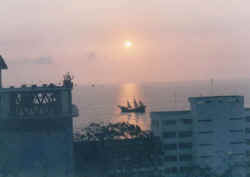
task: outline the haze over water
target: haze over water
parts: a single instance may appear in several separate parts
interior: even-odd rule
[[[199,81],[162,83],[140,84],[131,83],[118,85],[96,85],[94,88],[89,85],[79,86],[74,89],[73,96],[73,101],[79,108],[80,112],[80,116],[74,120],[74,128],[77,129],[82,128],[93,122],[111,122],[124,121],[139,125],[143,129],[150,129],[150,111],[188,110],[189,108],[188,97],[197,96],[233,95],[241,95],[245,96],[245,106],[250,105],[250,80],[244,79],[246,80],[220,81],[215,81],[212,86],[210,81]],[[137,100],[142,100],[147,105],[146,114],[124,113],[120,113],[120,109],[116,105],[127,105],[127,100],[132,102],[135,96]]]

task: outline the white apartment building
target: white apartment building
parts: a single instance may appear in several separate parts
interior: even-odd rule
[[[213,96],[211,97],[193,97],[189,98],[190,105],[191,109],[186,111],[175,111],[151,112],[151,127],[154,134],[160,137],[164,144],[165,173],[169,174],[169,176],[184,176],[190,172],[191,168],[195,166],[204,167],[210,167],[220,173],[232,165],[240,164],[247,159],[250,140],[250,109],[244,107],[244,96]],[[249,171],[238,166],[238,170],[234,170],[237,176],[245,176]]]

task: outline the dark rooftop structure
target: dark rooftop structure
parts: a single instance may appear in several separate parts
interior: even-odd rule
[[[2,56],[0,54],[0,69],[8,69],[8,67],[4,60]]]
[[[2,74],[1,70],[8,69],[8,67],[4,60],[2,56],[0,54],[0,88],[2,88]]]

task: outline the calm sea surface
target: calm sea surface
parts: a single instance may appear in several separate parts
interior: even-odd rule
[[[196,96],[227,95],[241,95],[245,96],[245,106],[250,106],[250,80],[235,80],[233,81],[214,81],[212,85],[210,81],[200,81],[184,82],[168,83],[136,84],[131,83],[120,85],[96,85],[94,88],[89,85],[76,87],[73,92],[73,103],[77,105],[80,112],[80,116],[74,119],[74,128],[78,129],[86,127],[90,122],[111,122],[124,121],[139,125],[144,129],[150,129],[150,111],[161,111],[178,110],[189,109],[188,97]],[[129,114],[120,113],[120,109],[116,105],[126,105],[127,100],[132,102],[134,97],[143,101],[147,106],[146,113],[142,114],[128,113]]]

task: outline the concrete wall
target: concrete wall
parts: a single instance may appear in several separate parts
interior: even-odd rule
[[[250,156],[250,130],[250,109],[244,109],[244,97],[240,96],[217,96],[215,97],[201,97],[189,98],[189,102],[191,103],[191,111],[177,111],[155,112],[151,113],[151,121],[152,130],[156,135],[161,137],[165,145],[172,144],[176,144],[176,148],[166,146],[165,151],[165,156],[171,156],[177,154],[177,159],[172,159],[172,162],[168,162],[168,158],[166,162],[166,167],[170,165],[177,167],[177,171],[165,170],[173,175],[177,175],[187,174],[189,166],[196,166],[205,167],[209,166],[220,172],[227,168],[230,165],[244,162],[249,157],[245,155],[248,151]],[[184,131],[192,133],[191,137],[180,138],[179,133]],[[238,174],[235,176],[245,175],[246,169],[234,170]],[[183,162],[181,159],[182,154],[192,154],[191,160],[188,156]],[[192,145],[186,148],[180,149],[181,143],[189,143]],[[186,119],[191,119],[192,123],[185,124],[180,121]],[[175,120],[175,124],[169,124],[167,125],[164,123],[173,121]],[[171,136],[171,132],[177,135]],[[246,143],[245,139],[249,140],[248,144]],[[187,169],[180,169],[185,167]]]
[[[151,115],[152,122],[151,126],[154,133],[156,132],[156,135],[160,137],[164,145],[164,149],[165,155],[164,160],[165,164],[164,165],[164,169],[165,173],[169,175],[169,176],[174,175],[178,172],[179,173],[183,173],[191,169],[192,163],[192,115],[190,111],[169,111],[167,112],[152,112]]]
[[[6,93],[1,93],[0,96],[0,119],[8,119],[9,114],[10,110],[10,94]]]
[[[73,135],[72,118],[73,116],[71,111],[72,103],[71,90],[63,87],[50,88],[46,87],[37,87],[33,88],[27,88],[1,89],[0,92],[0,176],[29,177],[73,177]],[[55,106],[52,108],[60,107],[60,111],[55,114],[54,112],[43,112],[45,107]],[[56,99],[56,102],[43,102],[41,97],[39,102],[35,96],[41,96],[42,94],[48,97],[45,99]],[[16,103],[17,94],[24,95],[24,96],[28,95],[28,99],[23,102]],[[22,106],[23,111],[28,110],[25,114],[17,114],[15,111]],[[60,95],[55,97],[50,97],[51,94]]]
[[[62,107],[62,111],[63,113],[67,113],[70,112],[71,106],[70,106],[72,103],[71,98],[72,100],[71,94],[72,93],[67,90],[66,90],[62,92],[61,93],[61,97],[62,101],[61,99]]]
[[[244,114],[244,100],[242,96],[238,96],[226,97],[212,97],[190,98],[191,105],[194,123],[193,121],[194,142],[193,140],[194,147],[193,150],[194,159],[195,163],[200,165],[209,166],[213,165],[215,169],[216,168],[225,165],[224,158],[231,158],[231,160],[239,160],[243,157],[245,157],[246,147],[244,134],[245,124],[245,119],[240,119]]]
[[[27,124],[19,123],[23,120],[17,120],[14,122],[0,122],[6,125],[6,127],[0,127],[0,173],[4,176],[8,174],[10,175],[24,177],[40,177],[65,177],[72,176],[73,170],[72,141],[72,118],[67,118],[62,120],[42,120],[32,121]],[[13,123],[11,126],[7,126],[11,123]]]

